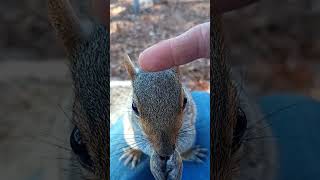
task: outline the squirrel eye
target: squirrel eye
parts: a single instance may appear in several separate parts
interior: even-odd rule
[[[138,109],[135,103],[132,103],[132,108],[136,115],[139,115]]]
[[[241,144],[241,140],[244,135],[247,128],[247,120],[246,116],[244,112],[241,108],[238,109],[237,118],[236,127],[235,127],[233,135],[233,140],[232,147],[233,151],[237,151]]]
[[[188,98],[184,97],[183,105],[183,109],[186,107],[187,99]]]
[[[70,138],[70,144],[73,151],[78,157],[82,166],[88,169],[92,169],[91,168],[93,164],[91,159],[89,155],[86,147],[81,138],[80,130],[76,127],[75,127],[72,132]]]

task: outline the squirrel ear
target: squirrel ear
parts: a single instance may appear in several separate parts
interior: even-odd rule
[[[124,65],[132,81],[133,79],[134,81],[137,72],[136,71],[133,63],[128,55],[126,54],[124,58]]]
[[[74,47],[78,42],[78,41],[82,39],[82,29],[80,23],[80,21],[76,16],[73,10],[69,1],[70,0],[49,0],[48,3],[48,10],[49,20],[52,25],[56,31],[57,35],[60,37],[64,44],[65,48],[69,51],[73,49]]]

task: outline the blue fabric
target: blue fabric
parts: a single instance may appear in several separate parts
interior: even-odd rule
[[[132,179],[150,180],[154,179],[150,171],[149,164],[149,157],[143,154],[141,161],[135,169],[131,169],[128,167],[124,166],[122,161],[119,161],[119,159],[122,154],[122,148],[125,147],[125,141],[123,138],[123,126],[121,118],[111,127],[110,133],[110,176],[111,180],[134,180]],[[193,92],[192,95],[195,101],[197,108],[196,126],[197,130],[196,144],[208,149],[210,149],[210,94],[203,92]],[[203,164],[187,162],[183,162],[183,172],[182,179],[185,180],[206,180],[210,179],[210,151]]]
[[[275,141],[278,145],[279,149],[279,163],[280,167],[278,170],[278,180],[311,180],[320,179],[320,164],[319,166],[320,158],[320,102],[314,100],[310,98],[301,96],[284,94],[278,94],[276,95],[268,96],[261,98],[260,103],[265,114],[269,114],[272,112],[276,112],[268,116],[266,120],[270,123],[275,137]]]

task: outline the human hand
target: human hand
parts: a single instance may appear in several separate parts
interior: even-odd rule
[[[139,63],[142,69],[146,71],[158,71],[167,69],[178,65],[182,65],[201,58],[209,58],[210,48],[210,23],[208,22],[203,24],[198,25],[190,29],[184,33],[176,37],[166,40],[160,42],[148,48],[141,53],[139,57]],[[217,7],[216,11],[219,13],[223,13],[249,4],[254,2],[257,0],[216,0],[216,4],[213,6]]]
[[[155,45],[150,47],[140,54],[139,59],[139,63],[142,69],[148,71],[158,71],[170,68],[174,66],[179,65],[185,64],[193,60],[200,58],[209,58],[209,51],[210,29],[210,22],[198,25],[190,29],[186,32],[178,36],[161,42]]]

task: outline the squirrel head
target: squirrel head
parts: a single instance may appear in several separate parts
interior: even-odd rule
[[[88,179],[107,179],[109,167],[109,146],[107,138],[109,134],[109,67],[109,34],[106,27],[101,23],[94,23],[92,30],[89,32],[83,30],[79,20],[76,16],[68,0],[48,0],[48,8],[49,20],[55,30],[57,35],[62,41],[69,58],[69,66],[72,76],[74,91],[74,101],[72,119],[74,127],[70,137],[70,142],[74,157],[79,161],[72,161],[71,168],[78,167],[80,170],[81,177],[88,177]],[[73,174],[80,174],[78,171]]]
[[[171,155],[174,153],[178,136],[183,120],[183,111],[187,100],[180,81],[179,69],[177,68],[167,70],[159,72],[145,72],[136,68],[128,56],[126,56],[124,64],[132,81],[133,91],[132,109],[133,115],[138,117],[137,122],[150,142],[154,150],[159,156],[166,157]]]

